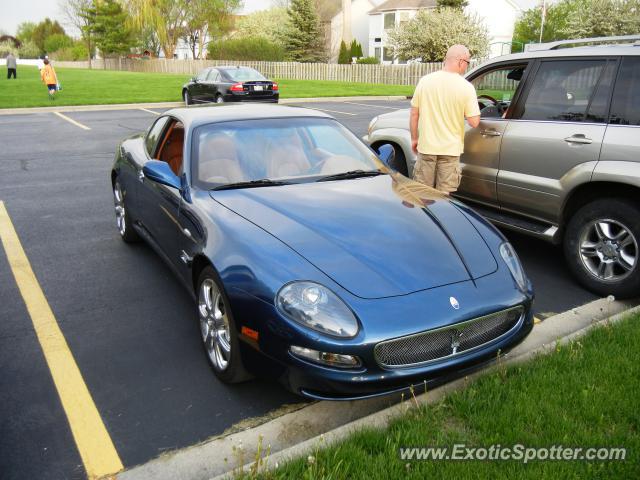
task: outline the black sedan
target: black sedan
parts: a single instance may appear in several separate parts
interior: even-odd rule
[[[186,105],[208,103],[222,103],[227,102],[250,101],[268,102],[277,103],[279,99],[279,88],[277,83],[270,80],[254,69],[242,66],[221,66],[203,69],[199,74],[183,86],[182,97]]]

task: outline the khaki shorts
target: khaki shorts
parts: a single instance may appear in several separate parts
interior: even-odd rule
[[[456,191],[460,183],[461,175],[461,170],[458,156],[434,155],[430,155],[418,153],[418,157],[414,168],[413,179],[447,194]]]

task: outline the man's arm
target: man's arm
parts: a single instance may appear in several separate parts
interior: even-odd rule
[[[480,120],[480,115],[475,115],[477,116],[467,117],[466,119],[468,124],[473,128],[475,128],[479,126]]]
[[[417,154],[418,136],[419,109],[416,107],[411,107],[410,114],[410,125],[411,143],[413,152]]]

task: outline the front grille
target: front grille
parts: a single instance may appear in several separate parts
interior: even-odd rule
[[[513,329],[520,323],[524,310],[522,306],[512,308],[460,323],[446,327],[385,341],[376,345],[374,349],[375,358],[382,367],[392,368],[409,367],[445,359],[480,347],[499,338]]]

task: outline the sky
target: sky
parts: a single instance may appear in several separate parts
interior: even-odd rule
[[[57,20],[68,30],[70,34],[74,34],[70,26],[66,25],[57,0],[0,0],[0,32],[12,35],[14,35],[18,24],[25,21],[30,21],[36,23],[40,22],[46,17]],[[255,11],[269,8],[272,4],[274,0],[244,0],[244,5],[242,13],[248,13]],[[530,8],[538,4],[540,0],[513,0],[524,9]],[[489,2],[494,0],[483,0]]]

